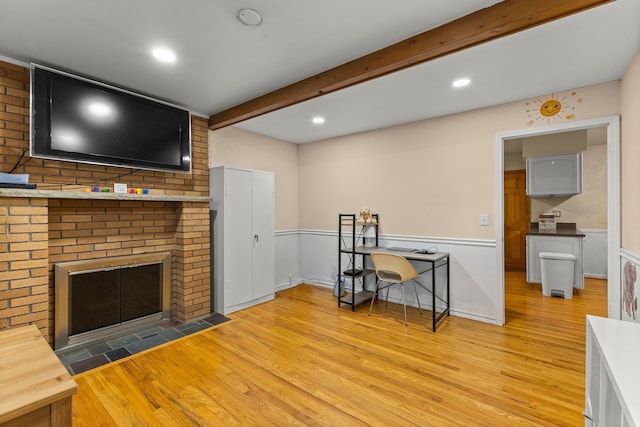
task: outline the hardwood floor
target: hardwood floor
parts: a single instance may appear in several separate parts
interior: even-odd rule
[[[367,316],[368,307],[362,306],[355,313],[347,309],[338,309],[331,290],[305,285],[278,293],[276,300],[229,315],[232,321],[115,363],[75,376],[79,389],[73,401],[74,426],[102,426],[279,425],[394,426],[398,425],[453,426],[583,425],[585,337],[585,313],[606,316],[606,281],[587,279],[586,288],[571,300],[542,297],[540,286],[525,283],[523,273],[505,273],[507,324],[501,327],[456,317],[446,318],[434,335],[427,312],[421,317],[416,309],[408,308],[409,326],[404,328],[401,306],[377,302],[372,317]]]

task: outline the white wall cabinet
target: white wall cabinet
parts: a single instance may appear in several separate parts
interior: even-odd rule
[[[584,289],[583,258],[583,237],[575,237],[548,235],[526,235],[526,245],[527,265],[526,267],[528,283],[541,283],[541,265],[539,255],[540,252],[548,252],[569,253],[575,255],[576,259],[574,267],[574,287],[580,289]]]
[[[213,260],[213,287],[214,311],[223,314],[227,314],[274,298],[275,282],[274,209],[274,174],[269,172],[246,170],[221,166],[210,169],[210,179],[211,205],[213,220],[212,236]]]
[[[527,182],[526,194],[531,197],[566,197],[578,194],[582,192],[582,153],[568,154],[527,158],[527,164],[526,168]]]
[[[640,324],[636,323],[587,315],[586,345],[586,374],[585,397],[585,426],[620,427],[629,427],[638,425],[640,421],[640,372],[637,367],[640,350]]]

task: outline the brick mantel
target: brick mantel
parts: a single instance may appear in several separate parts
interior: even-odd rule
[[[34,197],[4,197],[0,196],[0,240],[7,249],[2,255],[3,276],[0,280],[0,329],[34,323],[49,340],[53,343],[54,319],[54,265],[59,262],[165,251],[172,251],[172,319],[184,321],[210,314],[209,229],[209,199],[199,197],[197,201],[160,201],[63,199]]]
[[[4,188],[0,188],[0,197],[35,198],[58,199],[100,200],[123,200],[147,202],[152,201],[198,202],[209,203],[209,197],[159,194],[149,194],[145,195],[133,194],[125,194],[97,192],[69,191],[47,190],[26,189]]]
[[[29,174],[29,182],[38,185],[36,190],[0,189],[0,329],[34,323],[49,341],[53,341],[54,297],[53,264],[61,262],[164,251],[171,251],[173,260],[172,295],[172,318],[184,321],[210,314],[210,245],[208,183],[208,134],[206,118],[191,115],[192,169],[191,174],[153,171],[29,158],[29,69],[22,66],[0,61],[0,172]],[[86,189],[95,186],[113,189],[114,183],[126,183],[129,188],[147,188],[151,194],[89,193]]]

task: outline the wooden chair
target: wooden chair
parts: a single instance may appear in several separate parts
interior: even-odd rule
[[[376,296],[381,289],[387,289],[387,300],[388,298],[388,287],[398,284],[402,287],[402,302],[404,310],[404,314],[405,326],[408,326],[406,308],[404,284],[410,281],[414,282],[414,288],[420,314],[422,314],[420,303],[417,290],[417,284],[426,289],[417,279],[419,274],[412,265],[405,257],[395,254],[380,252],[375,252],[370,255],[378,278],[372,299],[369,311],[370,316]],[[381,283],[387,283],[381,287]]]

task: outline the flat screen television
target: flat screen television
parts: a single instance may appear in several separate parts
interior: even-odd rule
[[[134,168],[187,173],[191,173],[191,137],[189,112],[169,104],[98,82],[33,64],[31,68],[31,126],[30,153],[32,157]]]

